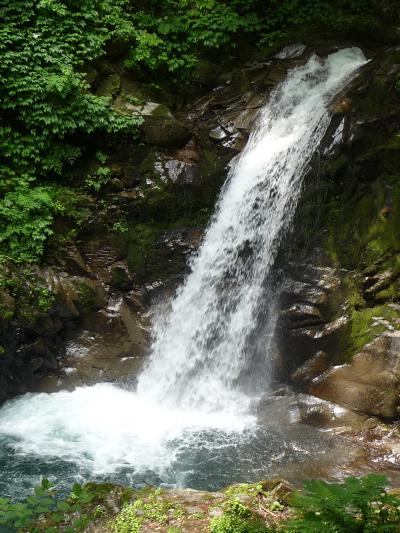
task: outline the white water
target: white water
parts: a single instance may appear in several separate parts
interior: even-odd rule
[[[292,71],[265,108],[243,154],[227,180],[214,216],[198,254],[192,259],[192,271],[172,302],[171,311],[155,323],[152,355],[148,366],[140,378],[136,393],[106,384],[51,394],[29,394],[9,402],[0,410],[0,436],[11,438],[16,455],[69,460],[92,472],[112,472],[127,465],[135,471],[151,470],[161,472],[173,465],[177,448],[170,445],[180,439],[196,446],[195,436],[203,429],[221,431],[228,435],[236,434],[239,441],[243,429],[254,426],[255,420],[249,413],[250,397],[238,385],[249,364],[256,330],[260,323],[259,311],[268,285],[268,275],[275,259],[280,237],[290,224],[301,187],[302,176],[329,123],[328,103],[336,92],[341,89],[355,70],[366,61],[359,49],[348,49],[337,52],[323,61],[314,55],[305,66]],[[268,382],[266,373],[260,376],[259,385],[266,389]],[[262,365],[268,367],[268,347],[264,351]],[[275,321],[269,316],[269,329]]]
[[[223,190],[213,219],[199,252],[192,260],[192,271],[172,303],[172,310],[168,316],[156,322],[154,330],[155,338],[150,365],[140,378],[137,392],[172,406],[183,406],[204,411],[247,412],[249,396],[241,393],[237,384],[248,363],[255,331],[269,273],[275,259],[280,237],[291,221],[300,191],[304,171],[328,126],[330,119],[327,109],[330,100],[343,85],[351,73],[366,60],[359,49],[348,49],[333,54],[325,62],[314,55],[305,66],[292,71],[264,109],[239,161],[232,171]],[[269,376],[260,375],[260,388],[267,389]],[[265,346],[263,367],[268,368],[268,350]],[[270,316],[269,325],[275,321]]]

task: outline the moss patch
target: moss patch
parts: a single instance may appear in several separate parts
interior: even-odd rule
[[[126,247],[127,255],[127,259],[129,267],[132,271],[140,274],[154,253],[153,246],[158,233],[157,229],[153,226],[148,224],[136,224],[130,228],[124,237],[124,246]]]
[[[377,180],[372,184],[359,191],[357,196],[353,198],[344,198],[334,204],[330,210],[328,218],[328,229],[327,252],[334,262],[346,268],[358,268],[369,265],[378,260],[387,252],[398,252],[400,248],[400,185],[391,177],[386,176]]]
[[[170,501],[167,497],[167,493],[159,489],[152,489],[139,496],[135,501],[125,506],[117,517],[109,523],[110,530],[116,533],[140,533],[144,525],[153,525],[156,530],[163,526],[167,526],[172,522],[179,521],[184,518],[185,514],[182,506],[176,502]],[[176,524],[171,527],[177,529]]]
[[[341,346],[341,355],[346,362],[353,356],[362,350],[365,345],[387,330],[387,326],[382,321],[387,321],[398,330],[399,326],[395,322],[399,315],[398,311],[389,307],[387,303],[373,307],[361,309],[353,309],[351,312],[351,319],[349,327]]]

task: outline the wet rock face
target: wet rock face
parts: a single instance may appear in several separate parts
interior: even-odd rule
[[[148,185],[159,180],[165,184],[169,184],[177,186],[184,186],[195,187],[201,184],[202,178],[199,166],[200,155],[196,146],[194,143],[188,143],[184,148],[168,155],[161,152],[150,152],[141,164],[140,167],[141,174]]]
[[[145,294],[133,291],[131,279],[124,277],[127,271],[126,263],[119,261],[115,251],[101,239],[89,245],[83,242],[80,250],[75,247],[64,250],[62,263],[38,270],[21,284],[20,277],[9,271],[11,290],[15,292],[15,298],[5,289],[2,294],[0,308],[0,403],[11,396],[32,390],[51,391],[99,381],[116,381],[128,376],[134,376],[140,366],[148,345],[148,322],[146,315],[147,298]],[[125,292],[124,296],[119,292],[121,285]]]
[[[338,403],[358,412],[390,419],[398,417],[400,410],[400,332],[396,331],[384,334],[365,346],[361,352],[354,356],[350,364],[335,367],[313,380],[309,388],[310,392],[319,397]]]
[[[366,65],[360,73],[332,105],[335,114],[323,144],[319,171],[322,193],[329,210],[325,210],[328,230],[328,252],[342,267],[352,269],[363,269],[381,261],[385,255],[395,255],[397,248],[399,196],[398,171],[400,164],[398,137],[400,118],[400,93],[396,86],[400,71],[400,53],[398,49],[389,49]],[[393,280],[390,271],[392,266],[387,256],[376,273],[380,278],[371,279],[371,295],[387,287]]]
[[[65,389],[70,390],[81,385],[107,381],[133,381],[143,363],[143,357],[147,352],[149,344],[149,321],[143,307],[141,295],[128,295],[124,298],[109,301],[107,307],[81,318],[78,327],[66,333],[65,354],[47,376],[35,385],[34,390],[41,392],[49,392]]]
[[[302,448],[309,437],[311,444],[311,449],[324,441],[324,455],[319,459],[313,458],[309,468],[304,462],[301,466],[303,477],[312,478],[319,477],[326,478],[352,474],[357,476],[364,471],[377,471],[382,470],[396,478],[398,477],[399,451],[399,429],[395,426],[389,426],[375,418],[338,404],[337,400],[329,401],[315,397],[310,394],[296,391],[286,385],[262,396],[258,409],[258,423],[263,426],[285,431],[289,441]]]
[[[391,419],[398,417],[398,378],[396,372],[397,331],[399,327],[400,278],[398,249],[400,196],[398,173],[400,166],[398,135],[400,124],[400,93],[396,85],[400,74],[400,57],[398,49],[393,48],[382,52],[361,69],[359,74],[330,104],[332,120],[310,173],[305,179],[304,191],[295,219],[296,230],[291,243],[299,256],[313,257],[316,243],[323,248],[324,263],[335,265],[340,274],[340,290],[318,290],[318,275],[305,285],[302,274],[288,272],[288,284],[283,288],[282,313],[278,323],[280,357],[285,361],[283,376],[305,390],[360,412]],[[350,363],[337,367],[331,366],[345,362]],[[331,303],[326,307],[327,297]]]
[[[304,45],[299,45],[290,50],[283,49],[282,55],[278,55],[268,61],[258,61],[250,62],[235,71],[221,75],[218,80],[220,82],[211,93],[202,97],[189,107],[186,117],[187,122],[196,124],[193,135],[207,140],[221,151],[228,154],[232,157],[240,152],[244,147],[255,122],[260,111],[277,85],[285,79],[289,69],[295,66],[305,64],[312,51]]]
[[[309,359],[301,366],[295,370],[291,376],[291,381],[296,384],[303,386],[308,384],[315,378],[319,376],[326,371],[329,365],[329,360],[327,354],[323,351],[318,351],[314,356]]]
[[[281,361],[280,367],[281,373],[281,378],[294,380],[297,384],[305,384],[320,371],[325,370],[328,361],[333,359],[343,330],[349,320],[344,309],[341,305],[343,300],[340,279],[334,269],[326,267],[318,267],[308,264],[291,264],[286,270],[280,300],[280,314],[277,325],[277,343]]]

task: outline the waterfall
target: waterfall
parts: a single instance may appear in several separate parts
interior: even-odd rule
[[[30,475],[43,465],[43,472],[68,481],[106,474],[124,482],[171,483],[186,483],[185,476],[195,475],[197,486],[220,486],[229,482],[226,472],[230,469],[237,481],[240,463],[246,480],[253,464],[256,478],[264,475],[262,468],[264,456],[273,457],[272,443],[277,457],[282,455],[282,442],[270,431],[264,431],[262,445],[248,440],[256,421],[249,408],[252,398],[268,387],[268,371],[259,372],[260,367],[268,370],[269,349],[267,341],[261,352],[254,349],[259,331],[272,333],[275,324],[274,299],[270,284],[270,277],[281,237],[290,226],[308,165],[329,124],[329,102],[366,60],[359,49],[351,48],[336,52],[323,60],[314,54],[305,65],[290,71],[286,81],[277,88],[262,111],[245,150],[229,174],[198,253],[191,260],[190,273],[172,301],[168,312],[159,315],[154,326],[154,340],[148,365],[140,377],[136,391],[105,383],[51,394],[29,394],[5,403],[0,412],[0,466],[5,465],[0,482],[24,488],[34,483]],[[252,373],[255,350],[257,363],[251,391],[243,387],[244,377]],[[260,316],[265,308],[269,309],[268,317]],[[207,472],[211,472],[212,481],[207,481]]]
[[[249,398],[240,392],[238,381],[249,362],[255,330],[263,298],[267,297],[266,288],[282,234],[290,225],[301,189],[302,177],[329,124],[328,106],[331,99],[344,85],[356,68],[366,62],[361,50],[352,48],[334,53],[324,61],[314,54],[305,65],[290,72],[286,80],[273,94],[261,114],[242,156],[232,170],[223,189],[213,218],[198,254],[191,260],[191,273],[177,293],[167,316],[159,316],[154,327],[154,341],[150,363],[139,380],[138,393],[175,406],[182,406],[210,411],[235,411],[246,410]],[[268,373],[261,373],[259,382],[260,390],[268,387]],[[275,315],[271,312],[266,327],[273,329]],[[264,367],[268,368],[268,346],[264,346]]]

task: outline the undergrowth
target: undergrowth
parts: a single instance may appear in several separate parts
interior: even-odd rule
[[[320,480],[311,480],[304,483],[304,490],[293,493],[289,505],[270,506],[258,490],[258,485],[249,486],[249,495],[261,498],[255,506],[239,500],[245,486],[236,487],[227,493],[228,499],[220,503],[223,515],[211,518],[208,528],[211,533],[400,533],[400,497],[387,491],[388,479],[381,475],[371,474],[361,478],[349,477],[342,483],[330,483]],[[96,524],[115,533],[139,533],[150,526],[156,529],[175,533],[185,529],[185,519],[193,526],[194,513],[185,508],[185,502],[170,498],[168,492],[149,487],[138,491],[111,484],[89,484],[82,486],[75,484],[67,496],[62,497],[48,480],[43,480],[42,484],[34,490],[34,494],[17,503],[5,498],[0,498],[0,527],[6,527],[8,531],[38,533],[69,533],[83,531],[90,525]],[[203,528],[207,509],[199,514],[198,519]],[[265,515],[267,504],[269,508],[269,515]],[[115,517],[116,506],[121,509]]]
[[[222,516],[211,520],[210,527],[210,533],[271,533],[273,530],[266,525],[261,518],[250,511],[247,507],[237,500],[231,500],[228,503]]]
[[[400,497],[389,494],[386,489],[389,480],[384,476],[371,474],[361,478],[349,477],[342,483],[330,483],[320,480],[309,480],[304,483],[304,490],[294,493],[290,499],[291,519],[282,518],[280,524],[268,525],[254,512],[235,499],[229,501],[223,515],[211,521],[210,533],[369,533],[400,532]]]
[[[383,533],[400,531],[400,497],[389,495],[385,489],[388,482],[387,477],[380,475],[371,474],[362,478],[349,477],[341,484],[332,484],[319,480],[311,480],[304,483],[304,492],[293,495],[292,504],[297,516],[284,525],[283,530],[288,532],[307,533]]]

